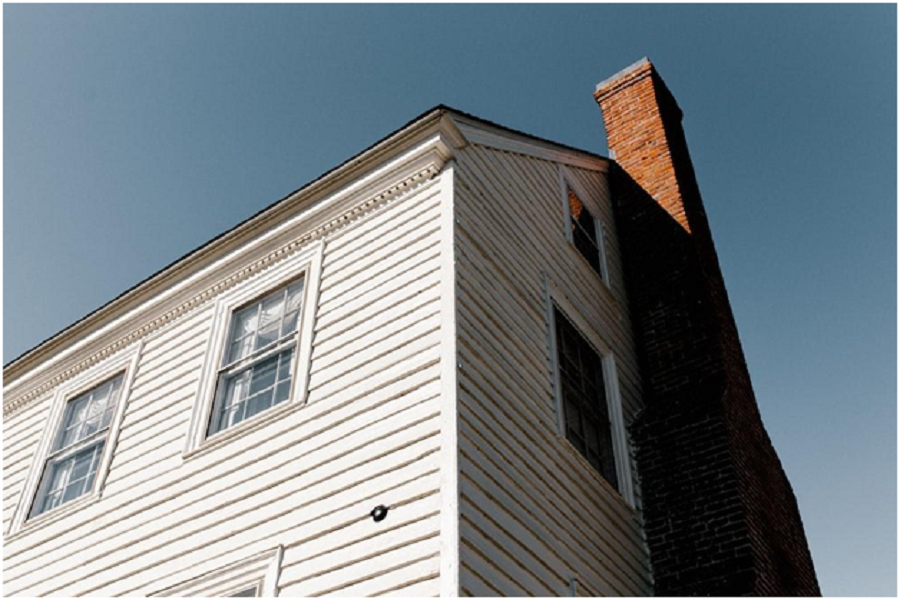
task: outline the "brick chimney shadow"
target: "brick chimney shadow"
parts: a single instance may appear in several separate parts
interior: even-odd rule
[[[690,233],[623,169],[616,164],[610,177],[632,320],[644,383],[645,406],[630,427],[641,486],[645,529],[653,567],[656,594],[666,596],[821,595],[793,492],[760,418],[725,292],[710,281],[721,281],[717,260],[712,275],[703,232]]]

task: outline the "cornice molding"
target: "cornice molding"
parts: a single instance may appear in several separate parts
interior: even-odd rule
[[[321,208],[330,208],[336,198],[352,193],[359,194],[393,166],[404,162],[406,155],[437,135],[450,150],[463,146],[466,142],[450,119],[446,108],[437,108],[425,114],[353,157],[227,231],[207,242],[13,360],[3,367],[4,380],[18,381],[27,377],[36,366],[46,361],[55,362],[59,354],[68,352],[74,341],[92,338],[99,327],[146,303],[149,298],[171,296],[170,291],[203,267],[243,245],[255,236],[269,238],[273,229],[279,229],[288,221],[296,222],[297,213],[309,214],[326,212]]]
[[[114,354],[119,350],[174,322],[182,316],[243,281],[288,257],[309,243],[343,229],[380,205],[398,199],[436,176],[453,154],[453,148],[458,146],[458,139],[439,133],[400,158],[400,164],[396,164],[363,187],[362,191],[371,191],[372,187],[381,187],[380,191],[354,206],[221,280],[139,327],[35,387],[20,395],[9,393],[10,388],[19,387],[35,373],[27,373],[6,388],[3,403],[3,417],[9,417],[46,392]],[[338,192],[335,196],[358,197],[361,190],[354,190],[351,195]],[[394,181],[389,186],[383,187],[387,179]]]
[[[592,155],[547,142],[530,139],[525,136],[516,134],[498,129],[493,129],[483,123],[468,122],[462,117],[457,117],[458,121],[457,125],[460,132],[470,143],[495,149],[530,156],[589,170],[608,173],[609,161]]]

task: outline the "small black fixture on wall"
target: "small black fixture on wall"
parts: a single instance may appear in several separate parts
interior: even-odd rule
[[[387,515],[389,508],[383,505],[378,505],[370,511],[370,515],[375,522],[379,522],[383,520]]]

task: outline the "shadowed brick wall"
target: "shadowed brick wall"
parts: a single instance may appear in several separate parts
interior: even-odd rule
[[[819,588],[793,491],[763,425],[759,413],[682,128],[682,111],[650,62],[645,59],[598,85],[595,97],[603,112],[610,149],[618,163],[611,180],[634,329],[641,354],[646,406],[631,428],[642,486],[646,530],[657,595],[820,595]]]

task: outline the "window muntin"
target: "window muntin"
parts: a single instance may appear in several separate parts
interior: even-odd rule
[[[288,399],[293,381],[293,360],[297,339],[297,329],[303,296],[304,278],[284,286],[234,313],[216,388],[216,395],[207,435],[212,436]]]
[[[93,488],[96,476],[106,443],[113,414],[116,408],[125,374],[121,373],[67,402],[62,420],[49,455],[46,460],[40,485],[29,516],[32,518],[89,493]]]
[[[598,274],[603,277],[601,262],[601,252],[596,220],[572,188],[567,186],[567,194],[572,240],[576,248]]]
[[[603,358],[558,308],[554,307],[555,336],[564,428],[566,437],[597,471],[615,488],[619,487],[613,443],[613,435],[608,406],[607,387],[603,370]]]

